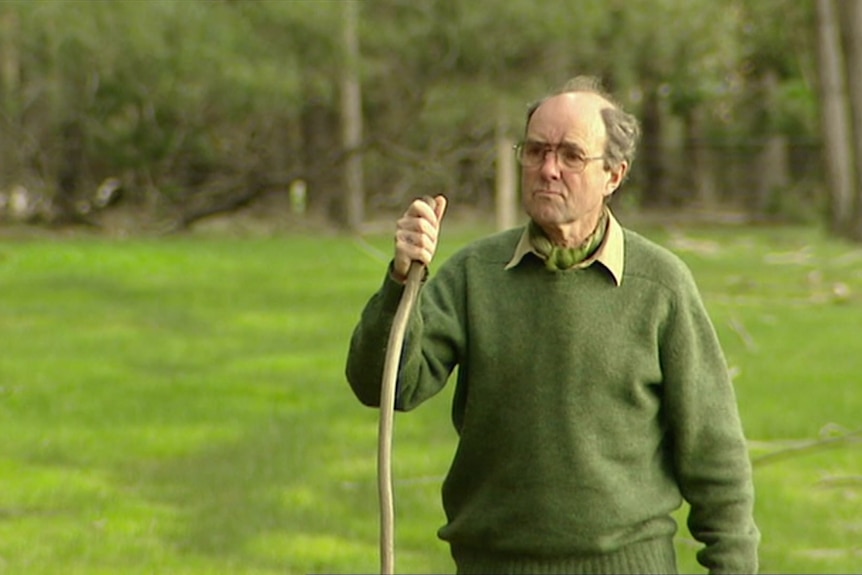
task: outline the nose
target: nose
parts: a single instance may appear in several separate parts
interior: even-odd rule
[[[557,152],[556,149],[549,149],[545,151],[542,162],[540,171],[543,177],[554,180],[560,178],[560,170]]]

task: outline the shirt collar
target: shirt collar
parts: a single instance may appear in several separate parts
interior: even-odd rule
[[[621,284],[623,276],[624,258],[624,240],[622,227],[608,209],[608,228],[604,240],[594,255],[583,262],[574,267],[583,268],[597,262],[603,265],[611,274],[617,287]],[[515,250],[512,258],[505,267],[506,271],[516,267],[529,252],[541,257],[533,248],[529,238],[528,226],[525,226]]]

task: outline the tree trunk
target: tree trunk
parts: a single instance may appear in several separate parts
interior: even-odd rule
[[[855,178],[855,192],[852,199],[851,213],[847,226],[847,232],[850,238],[857,241],[862,241],[862,2],[856,0],[839,3],[840,20],[842,24],[846,39],[845,50],[846,57],[845,68],[849,91],[850,106],[853,123],[853,141],[854,157],[856,169]]]
[[[364,215],[364,179],[361,146],[362,142],[362,112],[359,67],[360,60],[358,34],[359,2],[348,1],[342,3],[343,11],[343,31],[344,69],[342,73],[342,89],[341,94],[343,146],[346,153],[344,172],[344,222],[351,231],[358,231],[361,226]]]
[[[756,217],[764,217],[776,207],[776,195],[787,189],[790,181],[787,137],[779,132],[772,115],[773,106],[778,88],[778,76],[776,70],[767,70],[761,80],[761,88],[762,100],[765,104],[766,124],[766,139],[757,158],[756,167],[756,188],[751,198],[752,203],[749,207]]]
[[[850,117],[847,102],[841,42],[835,7],[833,0],[816,0],[818,24],[818,52],[820,77],[822,125],[830,205],[829,224],[833,233],[843,235],[847,233],[851,216],[854,191],[854,172],[850,126]]]
[[[768,135],[757,160],[757,189],[754,197],[755,203],[753,207],[754,214],[759,217],[765,217],[776,210],[781,203],[777,196],[788,189],[790,183],[789,148],[787,137],[778,133],[773,133]]]
[[[642,201],[643,206],[651,208],[667,207],[672,203],[667,185],[662,142],[662,112],[657,87],[651,87],[645,90],[642,123],[643,141],[641,146],[643,162],[644,183]]]
[[[52,217],[57,223],[73,222],[78,221],[78,212],[86,212],[89,208],[89,204],[85,207],[77,205],[84,183],[84,167],[86,163],[85,138],[85,130],[82,120],[67,120],[62,125],[58,133],[56,185],[56,193],[53,204],[54,210]]]
[[[0,17],[0,85],[2,89],[0,96],[0,115],[3,119],[0,131],[0,189],[5,189],[20,184],[22,164],[16,141],[20,136],[20,113],[18,109],[20,76],[20,66],[17,42],[19,25],[16,15],[13,11],[8,11]]]
[[[338,195],[342,184],[338,178],[334,150],[338,144],[337,133],[338,124],[330,106],[309,96],[305,101],[301,118],[303,147],[302,148],[302,166],[307,175],[307,187],[308,209],[322,216],[339,221],[343,219],[340,199]]]
[[[712,168],[712,160],[709,149],[705,141],[702,128],[704,111],[702,107],[698,107],[689,111],[683,119],[684,125],[684,138],[683,157],[685,166],[683,183],[685,190],[691,190],[698,206],[708,209],[713,207],[717,204],[716,191],[716,184]]]
[[[496,144],[496,176],[495,180],[496,194],[496,228],[501,231],[514,227],[516,221],[517,193],[518,186],[517,181],[517,171],[515,166],[514,139],[509,136],[504,114],[501,110],[498,114],[497,128],[495,136]]]

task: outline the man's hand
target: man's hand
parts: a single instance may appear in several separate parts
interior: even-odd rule
[[[395,251],[393,272],[394,278],[402,283],[406,281],[411,262],[417,261],[427,266],[431,263],[437,248],[440,226],[447,204],[445,196],[439,195],[433,198],[433,206],[424,199],[415,199],[405,212],[397,221],[395,237]]]

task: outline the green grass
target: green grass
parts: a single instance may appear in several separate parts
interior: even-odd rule
[[[204,235],[156,239],[116,239],[85,237],[3,239],[0,248],[0,574],[146,574],[377,572],[376,413],[355,401],[342,375],[347,343],[362,306],[381,281],[392,238],[383,233],[360,240],[328,235],[230,238]],[[734,370],[743,419],[755,457],[797,441],[859,427],[862,410],[862,248],[829,240],[812,228],[699,227],[670,230],[654,227],[640,230],[677,251],[692,266]],[[862,560],[862,484],[823,482],[825,478],[862,475],[862,444],[856,443],[756,466],[757,518],[763,532],[762,571],[777,573],[857,573]],[[443,520],[438,491],[456,443],[449,419],[450,388],[417,411],[397,417],[395,444],[397,567],[400,572],[452,572],[448,550],[434,535]],[[444,235],[441,259],[484,229],[452,228]],[[682,570],[701,573],[684,527],[678,539]]]

